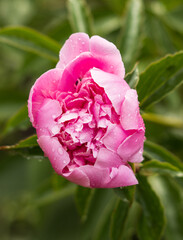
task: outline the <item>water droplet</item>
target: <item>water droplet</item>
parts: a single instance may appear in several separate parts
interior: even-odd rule
[[[55,119],[56,117],[56,115],[52,115],[52,118]]]
[[[66,164],[66,161],[64,159],[63,163]]]
[[[83,40],[82,45],[85,45],[85,42]]]
[[[78,38],[79,42],[81,39],[82,38]]]

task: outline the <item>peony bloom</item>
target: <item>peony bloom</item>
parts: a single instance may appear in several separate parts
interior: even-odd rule
[[[115,45],[98,36],[94,36],[90,39],[87,34],[81,33],[74,33],[65,43],[60,52],[60,59],[55,69],[50,70],[42,75],[35,83],[31,89],[28,104],[29,116],[31,121],[37,132],[39,145],[49,159],[55,171],[67,179],[82,186],[94,188],[110,188],[133,185],[138,183],[129,163],[140,162],[144,159],[142,157],[145,129],[144,124],[139,112],[138,97],[136,91],[130,88],[124,79],[125,73],[124,66],[120,54]]]

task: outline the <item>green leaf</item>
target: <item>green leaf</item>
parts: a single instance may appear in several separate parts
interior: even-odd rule
[[[168,127],[179,128],[183,128],[183,120],[180,118],[173,116],[168,116],[162,115],[151,113],[143,113],[142,116],[142,118],[146,121],[153,123],[154,123]]]
[[[121,239],[128,214],[130,208],[133,201],[134,196],[135,186],[131,186],[129,187],[119,188],[115,188],[114,191],[120,199],[117,199],[116,204],[116,205],[112,214],[111,219],[110,233],[111,237],[112,240],[117,240]]]
[[[27,27],[6,27],[0,29],[0,42],[20,49],[29,52],[33,53],[46,58],[55,62],[59,61],[58,60],[59,51],[61,47],[59,43],[48,37],[34,30]]]
[[[86,0],[68,0],[67,3],[69,13],[69,17],[70,21],[72,27],[75,32],[84,32],[90,34],[88,35],[92,35],[93,31],[92,18],[90,10],[85,1]]]
[[[134,198],[135,188],[135,186],[127,186],[129,187],[125,187],[115,188],[113,189],[116,195],[123,201],[129,201],[131,204]]]
[[[112,15],[108,15],[110,16],[105,16],[100,19],[96,20],[95,31],[96,34],[102,36],[104,36],[119,29],[120,28],[121,28],[122,23],[120,22],[122,22],[120,17],[118,16]]]
[[[128,83],[131,88],[136,88],[137,85],[139,80],[139,71],[137,65],[135,65],[132,71],[126,74],[125,79],[127,83]]]
[[[113,212],[111,217],[111,221],[110,232],[111,240],[119,240],[121,237],[122,236],[125,224],[129,210],[130,205],[129,201],[121,201],[119,198],[116,203],[116,205]]]
[[[140,204],[142,208],[142,215],[140,220],[139,223],[137,231],[140,240],[155,240],[161,239],[162,234],[165,226],[165,223],[164,210],[158,197],[154,191],[153,190],[151,186],[148,182],[147,178],[141,175],[138,175],[138,179],[139,183],[137,187],[137,199]]]
[[[125,27],[122,31],[122,36],[120,41],[119,39],[119,50],[120,48],[122,54],[123,60],[127,69],[129,69],[134,62],[135,62],[140,46],[140,30],[142,26],[142,11],[143,7],[142,0],[130,0],[128,6],[126,20],[124,25]]]
[[[0,135],[1,138],[6,135],[6,134],[10,132],[18,127],[24,128],[25,129],[30,126],[30,122],[28,117],[28,113],[27,104],[25,104],[19,111],[8,120],[5,126]]]
[[[183,222],[183,210],[182,212],[183,206],[183,196],[181,187],[174,181],[174,179],[169,176],[163,175],[165,176],[153,176],[149,178],[151,184],[155,192],[157,193],[161,200],[164,206],[166,218],[167,222],[165,230],[165,235],[164,239],[169,240],[173,240],[171,239],[178,240],[182,240],[183,232],[182,224]]]
[[[74,192],[76,188],[76,186],[72,184],[69,186],[67,186],[58,191],[52,191],[48,192],[45,194],[35,199],[35,198],[29,203],[35,207],[38,207],[47,205],[56,201],[61,200],[61,199],[69,196],[74,194]]]
[[[104,209],[101,215],[100,216],[95,229],[94,232],[92,240],[96,240],[107,239],[109,238],[109,232],[111,220],[111,216],[113,212],[116,198],[115,197],[113,194],[112,199],[109,200]]]
[[[87,219],[87,215],[89,210],[92,198],[95,190],[94,189],[86,188],[79,186],[77,186],[75,197],[76,201],[76,203],[79,213],[80,213],[82,222],[83,222]]]
[[[150,141],[148,141],[146,140],[144,144],[144,155],[152,159],[156,159],[162,162],[167,162],[171,164],[180,170],[183,171],[183,164],[180,159],[163,147]]]
[[[16,144],[15,145],[7,146],[0,146],[0,150],[5,150],[18,149],[29,148],[36,147],[38,146],[37,139],[37,135],[32,135],[34,136],[31,136],[23,140],[22,140]]]
[[[158,101],[159,100],[175,88],[182,82],[183,78],[183,68],[182,64],[183,60],[183,51],[180,51],[176,53],[171,55],[168,55],[158,61],[155,62],[149,65],[149,66],[144,72],[140,74],[140,78],[137,86],[138,98],[140,102],[141,108],[145,108],[151,104]]]
[[[145,175],[151,173],[151,172],[160,174],[164,173],[168,173],[172,175],[172,176],[183,177],[183,171],[180,171],[179,168],[178,168],[171,164],[167,162],[161,162],[157,160],[153,159],[153,160],[148,161],[144,163],[142,167],[140,169],[140,173]]]

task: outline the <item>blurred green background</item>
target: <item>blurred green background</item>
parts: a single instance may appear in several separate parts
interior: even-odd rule
[[[37,240],[58,239],[69,240],[86,239],[108,239],[107,234],[101,235],[98,221],[105,212],[106,219],[110,208],[107,204],[113,204],[112,190],[97,190],[97,196],[93,203],[93,210],[89,214],[90,218],[88,222],[83,225],[76,207],[74,194],[76,186],[68,182],[55,174],[48,160],[44,158],[40,148],[36,146],[32,152],[28,149],[20,151],[0,151],[0,240],[23,240],[33,239]],[[123,0],[87,0],[85,8],[87,21],[91,21],[92,29],[82,29],[92,34],[97,34],[113,42],[120,50],[128,73],[138,61],[138,68],[140,73],[152,62],[164,56],[168,53],[173,53],[183,49],[183,0],[170,1],[166,0],[145,0],[141,1]],[[4,40],[0,31],[0,145],[11,145],[35,133],[27,117],[26,104],[31,86],[42,73],[55,66],[56,61],[43,56],[22,50]],[[62,0],[0,0],[0,29],[11,26],[26,26],[34,29],[48,36],[57,41],[62,45],[71,34],[78,30],[75,24],[73,11],[77,11],[77,6]],[[146,127],[146,138],[164,146],[180,158],[183,156],[183,85],[168,95],[160,102],[149,108],[147,112],[153,115],[144,116]],[[165,205],[171,211],[166,213],[171,219],[163,239],[183,239],[181,227],[183,216],[176,215],[175,211],[179,212],[183,211],[183,193],[182,189],[183,183],[182,178],[177,179],[169,178],[165,174],[152,179],[152,186],[161,185],[156,190],[160,192]],[[163,195],[161,189],[166,179],[168,183],[169,192]],[[139,239],[132,227],[132,234],[122,239]],[[172,210],[170,202],[166,202],[166,198],[171,199],[172,204],[178,207]],[[131,43],[131,38],[124,39],[127,36],[135,36],[136,41]],[[128,32],[130,23],[134,26],[132,32]],[[131,14],[135,16],[134,21],[130,19]],[[156,118],[157,114],[165,117]],[[181,225],[176,225],[177,221]],[[130,43],[132,47],[128,47]]]

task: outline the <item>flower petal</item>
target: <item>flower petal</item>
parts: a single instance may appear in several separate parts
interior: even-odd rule
[[[110,150],[115,151],[117,151],[117,149],[119,146],[123,141],[127,135],[123,130],[119,124],[118,125],[116,124],[110,124],[107,129],[107,131],[102,139],[103,144]]]
[[[60,131],[60,127],[59,127],[57,122],[53,120],[56,118],[60,115],[62,114],[62,110],[60,104],[57,100],[47,99],[45,99],[42,106],[39,111],[38,111],[36,120],[37,124],[37,132],[38,138],[42,135],[52,135],[52,136],[56,134]]]
[[[103,168],[87,165],[74,169],[71,173],[64,174],[65,177],[69,180],[75,183],[85,187],[96,188],[113,188],[127,186],[131,185],[138,184],[138,182],[130,166],[122,165],[118,168],[112,168],[112,171],[110,172],[109,168]]]
[[[118,167],[122,164],[122,160],[116,153],[109,150],[105,148],[101,148],[98,153],[96,161],[94,166],[97,167],[109,168],[114,167]]]
[[[126,94],[124,100],[121,107],[121,115],[120,120],[122,127],[126,130],[134,130],[140,128],[142,125],[141,121],[142,122],[143,122],[140,115],[139,111],[139,107],[138,98],[136,90],[130,89],[126,92]]]
[[[61,49],[60,52],[59,57],[60,55],[60,59],[56,67],[59,68],[64,69],[68,63],[69,63],[83,52],[89,52],[89,37],[87,34],[83,33],[73,33],[65,43]]]
[[[122,165],[118,168],[112,168],[112,170],[110,174],[111,180],[106,186],[106,188],[112,188],[128,186],[138,184],[138,182],[135,176],[135,175],[130,167],[131,166]]]
[[[113,74],[105,72],[99,69],[95,68],[90,70],[91,74],[93,79],[99,86],[104,88],[105,92],[112,103],[113,106],[117,113],[120,114],[121,106],[127,91],[130,89],[127,83],[121,78]]]
[[[124,78],[125,74],[125,71],[121,56],[119,51],[114,44],[98,36],[92,36],[90,40],[90,51],[95,58],[99,60],[103,63],[103,68],[101,69],[107,72],[112,73],[113,73],[121,77],[122,78]]]
[[[50,97],[49,94],[51,92],[57,91],[58,89],[58,84],[62,76],[62,73],[63,71],[59,69],[54,69],[50,70],[45,73],[39,78],[37,80],[31,89],[28,101],[28,105],[29,115],[31,121],[34,127],[36,127],[36,123],[37,113],[41,107],[45,98],[47,97],[49,98]]]
[[[143,161],[143,153],[142,155],[143,151],[143,146],[141,149],[131,156],[129,160],[127,161],[131,162],[135,163],[134,162],[138,163]]]
[[[62,78],[59,84],[59,89],[62,90],[66,91],[70,91],[74,92],[75,90],[74,85],[75,87],[75,84],[78,79],[82,79],[84,76],[91,68],[96,67],[101,67],[101,63],[90,54],[92,53],[86,52],[82,53],[81,53],[79,57],[78,57],[73,61],[72,61],[65,67]]]
[[[62,146],[56,137],[52,137],[44,135],[38,138],[38,143],[47,157],[48,157],[52,165],[52,166],[57,173],[62,175],[62,171],[66,165],[70,162],[70,159],[68,153],[64,150]]]
[[[145,130],[141,129],[137,131],[136,132],[125,139],[122,144],[118,147],[117,152],[124,161],[130,161],[130,157],[138,151],[143,147],[143,143],[145,138],[144,135],[144,131]]]
[[[74,183],[84,187],[91,187],[90,182],[90,181],[87,175],[84,170],[80,167],[73,169],[73,171],[69,173],[64,173],[62,174],[65,178]]]

